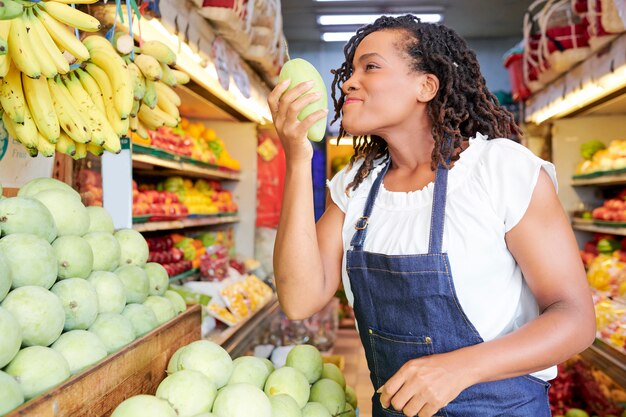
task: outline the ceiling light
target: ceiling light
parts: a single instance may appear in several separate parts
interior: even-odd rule
[[[321,15],[317,17],[317,23],[324,26],[327,25],[362,25],[372,23],[383,14],[336,14],[334,15]],[[413,14],[423,22],[428,23],[439,23],[442,19],[442,15],[438,13],[422,13],[418,14]],[[405,14],[386,14],[384,15],[396,18]]]
[[[323,42],[331,42],[348,41],[351,37],[355,35],[355,32],[325,32],[320,35]]]

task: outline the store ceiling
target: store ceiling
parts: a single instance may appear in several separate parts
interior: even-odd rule
[[[430,9],[443,9],[444,18],[443,23],[453,28],[465,38],[486,38],[522,36],[523,15],[532,1],[528,0],[447,0],[443,1],[409,0],[365,0],[335,1],[295,0],[282,0],[283,27],[288,42],[308,41],[319,42],[321,30],[317,23],[316,15],[321,13],[328,14],[385,13],[426,12]]]

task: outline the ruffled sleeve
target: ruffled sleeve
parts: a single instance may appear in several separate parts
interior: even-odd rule
[[[541,169],[544,169],[551,179],[558,192],[558,186],[554,164],[543,160],[532,153],[528,148],[508,139],[494,139],[487,141],[487,148],[482,156],[479,166],[479,176],[484,185],[489,196],[493,207],[496,213],[502,220],[507,232],[517,225],[528,209]]]
[[[327,180],[327,183],[332,201],[345,213],[347,212],[347,208],[350,197],[346,191],[347,186],[354,178],[359,168],[364,161],[361,159],[354,162],[350,169],[348,164],[336,174],[331,180]]]

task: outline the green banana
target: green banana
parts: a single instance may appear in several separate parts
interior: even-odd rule
[[[158,99],[157,91],[156,86],[157,83],[151,80],[146,79],[145,86],[146,84],[146,91],[144,95],[142,100],[143,104],[144,104],[152,109],[156,107]]]
[[[7,40],[10,32],[11,20],[0,20],[0,56],[6,55],[8,52],[8,44]]]
[[[162,42],[157,40],[149,40],[142,43],[140,47],[142,54],[146,54],[167,65],[174,65],[176,62],[176,54],[166,45]]]
[[[21,4],[12,0],[1,0],[0,15],[0,20],[9,20],[13,19],[22,15],[24,8]]]

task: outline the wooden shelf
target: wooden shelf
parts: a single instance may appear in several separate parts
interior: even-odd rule
[[[145,232],[160,231],[181,229],[195,227],[218,225],[236,223],[240,221],[239,216],[228,216],[224,217],[208,217],[187,219],[183,219],[171,221],[150,222],[135,224],[133,225],[133,229],[139,232]]]
[[[190,163],[162,159],[152,155],[138,154],[134,153],[132,156],[133,164],[133,168],[137,169],[150,175],[156,175],[165,176],[180,175],[204,178],[220,180],[233,180],[238,181],[240,178],[240,172],[235,172],[201,167]],[[156,167],[164,169],[153,169]]]
[[[625,355],[599,339],[596,339],[592,346],[591,346],[580,354],[586,360],[594,364],[613,379],[619,385],[623,387],[626,386],[626,355]]]
[[[251,316],[240,323],[234,326],[224,329],[215,329],[205,338],[221,345],[233,358],[245,353],[244,350],[249,347],[251,342],[250,338],[254,336],[255,332],[263,321],[279,312],[279,305],[277,297],[274,295],[267,303]]]
[[[571,186],[607,186],[622,185],[626,184],[626,175],[610,175],[602,176],[594,178],[586,179],[575,179],[571,181]]]
[[[159,384],[166,376],[166,368],[171,356],[178,348],[200,339],[201,309],[199,305],[188,307],[186,311],[123,348],[107,357],[97,364],[72,377],[60,385],[37,397],[8,413],[5,417],[107,417],[126,398],[139,394],[154,393]]]
[[[622,236],[626,236],[626,227],[621,228],[613,227],[605,227],[593,225],[578,224],[574,224],[572,229],[576,230],[590,232],[608,234]]]

